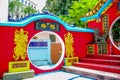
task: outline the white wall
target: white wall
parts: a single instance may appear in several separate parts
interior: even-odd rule
[[[34,35],[38,37],[38,39],[46,40],[49,39],[50,33],[40,33],[36,35]],[[58,37],[56,35],[56,43],[61,43]]]
[[[42,12],[42,10],[45,5],[47,0],[29,0],[33,2],[37,5],[37,10],[40,10],[38,11]]]
[[[0,0],[0,21],[8,21],[8,0]]]

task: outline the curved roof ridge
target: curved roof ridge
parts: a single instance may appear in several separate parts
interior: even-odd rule
[[[113,0],[107,0],[109,1],[105,2],[105,4],[100,8],[96,14],[86,17],[80,18],[81,21],[85,22],[92,19],[99,18],[104,10],[111,4]]]

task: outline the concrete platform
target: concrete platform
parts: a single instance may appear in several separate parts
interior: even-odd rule
[[[3,76],[3,80],[20,80],[28,78],[30,78],[34,77],[34,70],[30,70],[30,71],[17,72],[11,73],[4,73]]]
[[[54,72],[50,72],[39,74],[33,78],[23,79],[24,80],[94,80],[96,79],[86,77],[76,74],[66,72],[62,71],[52,71]]]
[[[95,78],[97,80],[120,80],[120,74],[108,72],[101,71],[95,70],[84,68],[77,67],[71,66],[63,66],[62,69],[64,71],[77,74],[88,77]]]

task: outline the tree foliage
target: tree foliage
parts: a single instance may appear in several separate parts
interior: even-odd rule
[[[85,24],[80,21],[80,18],[88,12],[89,12],[90,9],[94,9],[93,8],[97,3],[99,0],[47,0],[46,4],[45,8],[46,7],[49,12],[54,14],[58,16],[63,20],[70,24],[76,24],[78,26],[82,26]]]
[[[118,19],[116,23],[115,21],[115,25],[114,23],[112,30],[112,34],[114,41],[119,41],[120,39],[120,35],[119,37],[120,31],[120,18],[119,21]]]
[[[28,6],[24,8],[23,11],[25,15],[28,15],[33,14],[37,12],[36,10],[29,6]]]
[[[79,18],[86,14],[88,11],[89,13],[89,9],[90,11],[95,5],[98,1],[99,0],[81,0],[80,2],[74,1],[72,7],[71,5],[71,9],[69,9],[69,16],[73,18],[74,18],[74,20]]]
[[[78,0],[47,0],[46,5],[44,9],[48,8],[47,9],[50,13],[54,13],[53,14],[58,16],[61,15],[68,15],[68,10],[72,4],[72,1],[80,1]],[[44,11],[44,10],[43,9],[43,11]]]
[[[37,11],[34,9],[32,7],[23,5],[20,1],[19,3],[19,0],[11,0],[9,3],[9,15],[12,16],[12,20],[14,16],[16,21],[17,20],[23,16],[24,16],[36,13]]]
[[[13,16],[11,17],[16,16],[16,20],[17,19],[19,18],[19,14],[22,10],[22,6],[24,5],[17,0],[12,0],[11,2],[10,0],[9,7],[9,13]]]
[[[80,20],[81,17],[83,16],[92,9],[93,9],[95,5],[96,5],[99,0],[81,0],[79,1],[73,1],[73,4],[70,8],[68,12],[69,12],[69,17],[70,17],[72,21],[75,21],[73,22],[77,24],[75,25],[81,26],[82,25],[83,27],[83,24]]]

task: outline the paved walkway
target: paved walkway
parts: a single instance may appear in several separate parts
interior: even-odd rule
[[[61,71],[54,71],[56,72],[52,72],[40,74],[34,77],[35,78],[23,79],[24,80],[95,80],[95,79],[84,77],[83,77],[79,75],[65,72]]]

